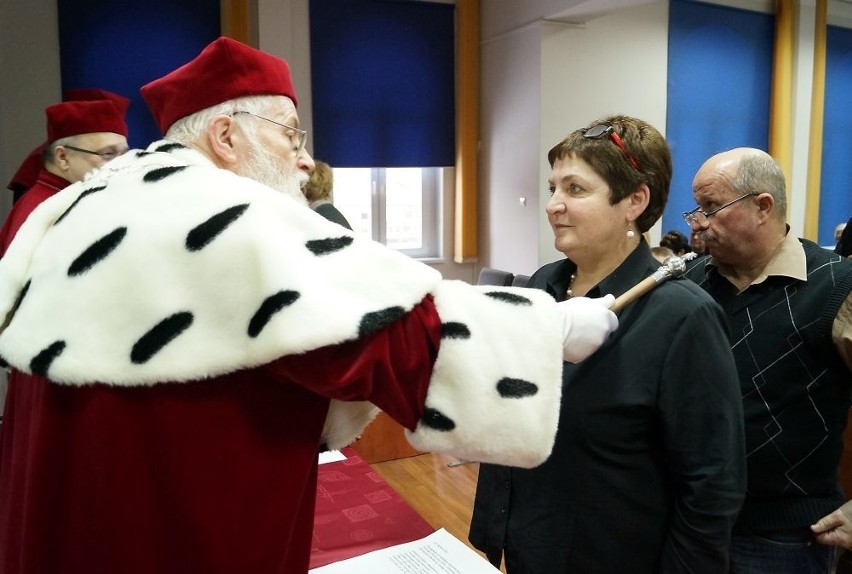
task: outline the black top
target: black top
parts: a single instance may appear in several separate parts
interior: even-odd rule
[[[340,225],[348,229],[352,230],[352,228],[345,216],[330,202],[322,201],[311,205],[312,209],[327,219]]]
[[[732,348],[739,374],[746,432],[748,493],[737,523],[738,528],[764,530],[806,528],[843,503],[838,481],[838,466],[843,446],[842,437],[852,399],[852,378],[832,340],[832,326],[842,304],[852,290],[852,262],[801,238],[806,259],[807,281],[783,275],[773,275],[740,291],[722,275],[710,259],[701,260],[687,270],[687,276],[709,292],[726,313],[732,331]]]
[[[745,492],[745,467],[741,404],[735,368],[721,309],[698,286],[686,280],[669,280],[622,311],[618,329],[596,353],[579,365],[564,363],[560,425],[551,459],[531,470],[486,465],[481,467],[469,540],[497,564],[501,548],[505,548],[508,571],[513,574],[568,573],[652,574],[660,572],[725,573],[730,533]],[[659,267],[644,241],[617,269],[587,294],[593,298],[609,293],[619,296]],[[546,290],[561,301],[576,267],[569,259],[543,266],[532,277],[528,286]]]

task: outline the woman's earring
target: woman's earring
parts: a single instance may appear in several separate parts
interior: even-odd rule
[[[635,233],[632,228],[628,228],[626,235],[628,238],[632,238],[635,237]]]

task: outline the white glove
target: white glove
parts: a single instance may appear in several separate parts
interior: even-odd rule
[[[616,298],[611,294],[598,298],[574,297],[556,304],[563,314],[563,359],[569,362],[576,363],[585,359],[597,350],[607,338],[618,326],[618,318],[609,308]]]

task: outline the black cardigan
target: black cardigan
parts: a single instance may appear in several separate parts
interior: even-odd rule
[[[807,282],[784,276],[773,276],[740,292],[707,260],[689,269],[687,275],[708,291],[722,306],[730,322],[733,350],[739,374],[745,419],[748,473],[748,494],[737,524],[743,528],[764,529],[806,528],[842,504],[837,471],[842,448],[842,438],[850,405],[852,377],[831,340],[832,325],[839,308],[852,289],[852,262],[822,248],[807,240],[801,239],[806,254]]]
[[[471,542],[498,564],[500,552],[505,546],[508,571],[514,574],[706,572],[726,572],[730,532],[745,492],[745,470],[741,404],[734,363],[721,310],[700,288],[687,280],[670,280],[622,311],[619,328],[597,353],[578,365],[564,364],[560,426],[551,458],[538,468],[527,470],[488,465],[481,466],[470,535]],[[610,293],[620,295],[659,267],[644,241],[620,266],[587,295],[593,297]],[[565,259],[545,266],[533,275],[528,286],[546,290],[562,300],[575,264]]]

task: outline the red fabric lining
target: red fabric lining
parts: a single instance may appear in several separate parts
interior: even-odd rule
[[[348,460],[320,465],[310,564],[312,569],[334,562],[361,555],[375,550],[413,541],[432,533],[434,529],[403,500],[354,450],[348,448],[343,450]]]

